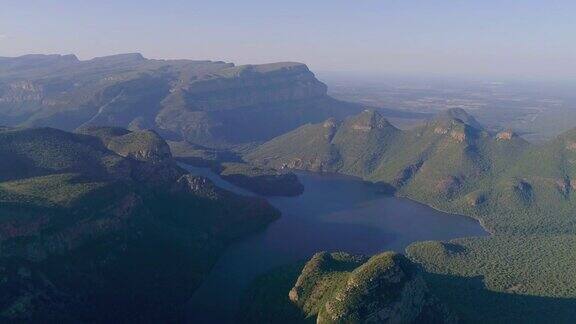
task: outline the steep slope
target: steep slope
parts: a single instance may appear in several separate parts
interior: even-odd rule
[[[529,143],[510,132],[492,135],[482,129],[474,119],[461,110],[451,110],[441,114],[420,127],[405,131],[398,130],[376,112],[367,111],[341,122],[330,119],[321,124],[307,125],[267,142],[248,153],[245,158],[255,164],[276,167],[283,167],[316,171],[338,172],[358,176],[371,181],[387,183],[397,189],[399,193],[436,206],[443,209],[464,209],[477,207],[488,195],[487,191],[499,181],[499,177],[509,170],[529,148]]]
[[[262,199],[242,197],[217,188],[208,180],[187,174],[176,165],[165,142],[152,131],[130,132],[125,130],[101,128],[83,130],[83,134],[75,134],[49,128],[5,128],[0,131],[0,311],[0,322],[28,322],[64,321],[68,322],[165,321],[177,320],[180,308],[201,281],[227,243],[262,227],[277,217],[279,213]]]
[[[8,125],[48,126],[69,130],[82,126],[111,126],[133,129],[153,129],[163,136],[209,146],[227,146],[266,140],[309,122],[317,122],[332,116],[342,117],[360,110],[358,106],[334,100],[326,95],[326,88],[305,65],[291,62],[240,66],[222,62],[179,60],[149,60],[138,54],[120,54],[81,62],[74,55],[29,55],[13,58],[0,58],[0,123]]]
[[[432,290],[467,322],[493,321],[497,322],[518,321],[547,322],[551,320],[568,321],[575,316],[576,279],[571,269],[576,259],[573,252],[576,233],[574,194],[576,131],[572,130],[543,145],[531,145],[510,131],[491,134],[482,129],[470,116],[463,115],[462,111],[449,111],[414,129],[401,132],[388,142],[382,144],[386,149],[379,156],[376,168],[350,172],[339,167],[347,157],[341,156],[341,147],[327,170],[352,174],[371,181],[388,183],[396,188],[397,194],[417,200],[443,210],[475,217],[492,233],[492,237],[458,239],[448,243],[424,242],[415,244],[408,249],[409,256],[424,266]],[[313,147],[299,144],[321,141],[321,137],[311,133],[308,129],[319,129],[320,125],[303,127],[266,143],[246,156],[253,161],[265,165],[280,165],[308,169],[306,165],[291,163],[305,156],[302,152],[313,152]],[[328,144],[323,144],[317,152],[325,151]]]
[[[284,287],[290,281],[293,286],[287,296],[285,290],[282,297],[274,295],[267,299],[269,308],[255,312],[248,305],[240,318],[246,322],[266,321],[279,322],[306,323],[314,322],[319,323],[453,323],[458,319],[430,293],[421,273],[416,266],[403,256],[392,252],[385,252],[369,258],[340,252],[329,253],[321,252],[314,255],[304,266],[299,274],[287,268],[278,269],[262,277],[260,281],[268,279],[268,283]],[[258,305],[266,295],[263,291],[252,294],[247,302]],[[289,303],[296,307],[290,308]]]
[[[320,124],[306,125],[266,143],[260,146],[244,157],[255,164],[268,165],[278,168],[292,168],[316,171],[339,172],[351,174],[368,175],[376,166],[391,144],[395,143],[400,131],[386,121],[378,112],[366,110],[360,114],[340,122],[333,118],[327,120]]]

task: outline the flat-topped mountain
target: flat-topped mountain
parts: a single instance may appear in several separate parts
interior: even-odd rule
[[[51,322],[178,321],[184,304],[205,276],[229,242],[261,228],[279,216],[279,212],[262,199],[240,196],[219,188],[205,178],[190,175],[176,165],[166,142],[153,131],[130,131],[118,128],[85,128],[76,134],[50,128],[15,128],[3,127],[0,131],[0,322]]]
[[[12,58],[0,57],[0,124],[12,126],[47,126],[70,130],[80,127],[99,126],[111,126],[132,129],[152,129],[173,140],[184,140],[201,145],[226,147],[250,142],[267,140],[309,122],[318,122],[331,116],[342,117],[359,111],[359,106],[338,101],[327,96],[325,87],[304,64],[289,62],[255,65],[234,66],[230,63],[206,61],[147,59],[136,53],[110,56],[81,61],[72,55],[28,55]]]

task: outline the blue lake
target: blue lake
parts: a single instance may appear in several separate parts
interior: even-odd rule
[[[467,217],[445,213],[407,199],[390,196],[378,192],[375,187],[354,177],[307,173],[296,173],[305,187],[305,193],[297,197],[276,197],[267,199],[282,212],[282,217],[270,225],[263,231],[232,244],[222,256],[198,290],[194,294],[188,305],[188,321],[192,323],[232,323],[243,292],[255,277],[273,268],[308,258],[317,251],[345,251],[354,253],[373,254],[388,250],[403,252],[408,245],[416,241],[435,240],[447,240],[464,237],[489,235],[476,220]],[[225,181],[208,169],[181,165],[192,173],[210,178],[216,185],[243,195],[255,195]]]

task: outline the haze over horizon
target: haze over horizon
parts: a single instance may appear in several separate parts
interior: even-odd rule
[[[576,47],[569,36],[576,32],[571,15],[576,8],[576,3],[567,0],[551,1],[440,1],[332,1],[322,0],[311,3],[301,0],[280,3],[262,0],[209,2],[203,1],[128,1],[124,2],[100,1],[96,4],[82,1],[34,1],[35,5],[9,0],[3,2],[3,9],[0,13],[0,56],[16,56],[33,53],[75,54],[81,59],[127,52],[140,52],[148,58],[176,58],[220,60],[241,64],[283,61],[299,61],[307,64],[315,71],[340,71],[424,75],[428,74],[443,75],[557,79],[571,79],[576,71]]]

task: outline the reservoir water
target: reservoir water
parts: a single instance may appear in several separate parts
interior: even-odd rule
[[[307,173],[297,173],[306,191],[299,197],[274,197],[267,200],[282,212],[281,218],[271,224],[263,231],[232,244],[222,256],[201,286],[195,292],[187,307],[189,323],[232,323],[243,292],[255,277],[278,266],[309,258],[314,253],[320,251],[344,251],[369,255],[388,250],[403,252],[408,245],[416,241],[435,240],[448,240],[456,238],[488,235],[476,220],[467,217],[445,213],[407,199],[382,194],[372,185],[353,177]],[[243,195],[255,195],[225,181],[208,169],[181,165],[192,173],[210,178],[216,185]]]

